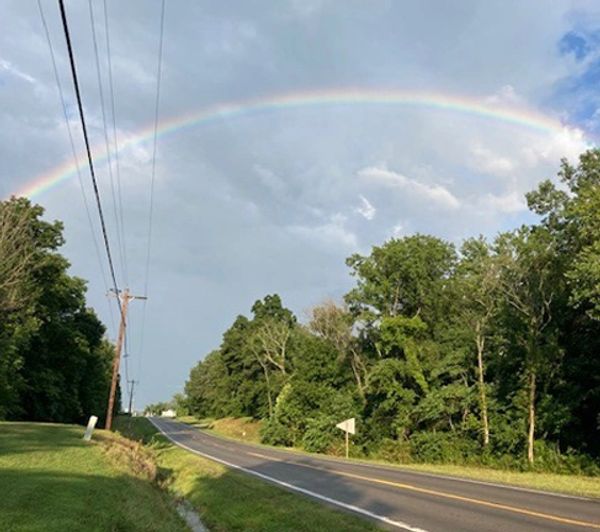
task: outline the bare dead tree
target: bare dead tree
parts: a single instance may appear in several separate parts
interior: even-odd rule
[[[264,353],[261,340],[254,334],[248,341],[248,347],[261,367],[265,376],[265,380],[267,391],[267,395],[269,411],[269,418],[272,418],[273,414],[273,405],[271,385],[269,362]]]
[[[268,319],[257,329],[256,336],[260,344],[264,358],[271,364],[277,368],[285,376],[286,374],[286,359],[288,343],[291,333],[291,328],[288,323],[281,321],[272,319]]]
[[[359,394],[364,398],[365,392],[367,368],[358,345],[357,340],[353,333],[353,323],[351,315],[346,308],[339,306],[334,301],[326,301],[320,305],[312,308],[309,326],[310,330],[317,335],[328,340],[333,344],[341,359],[349,363],[353,373]]]

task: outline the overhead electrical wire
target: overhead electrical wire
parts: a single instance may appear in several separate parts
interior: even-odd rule
[[[110,274],[114,289],[116,294],[119,294],[118,286],[105,220],[94,168],[93,161],[85,119],[73,51],[67,19],[63,0],[58,0],[60,9],[61,17],[68,53],[72,77],[85,144],[88,164],[90,172],[96,204],[100,221],[104,245],[108,261]],[[121,306],[119,304],[119,312],[123,320],[123,316]]]
[[[96,27],[93,10],[92,0],[88,0],[89,13],[92,32],[92,37],[96,68],[97,80],[102,118],[103,132],[106,152],[107,154],[107,162],[111,192],[113,203],[113,208],[117,238],[117,244],[119,255],[122,274],[122,280],[127,286],[127,269],[125,249],[123,240],[124,236],[122,225],[122,218],[123,214],[121,202],[117,200],[117,196],[115,192],[114,180],[112,168],[112,163],[111,148],[108,137],[107,124],[102,80],[96,34]]]
[[[50,55],[54,76],[62,107],[63,116],[74,161],[77,176],[80,188],[92,239],[101,274],[102,280],[106,291],[108,291],[108,285],[105,271],[93,223],[83,182],[81,170],[78,159],[70,123],[68,116],[67,107],[63,89],[61,83],[49,30],[43,9],[41,4],[41,0],[37,0],[39,12]],[[115,323],[112,305],[107,301],[112,328],[115,329]]]
[[[156,172],[156,163],[158,132],[158,123],[161,88],[163,50],[164,32],[165,8],[165,0],[162,0],[160,16],[160,31],[158,53],[154,115],[153,145],[152,154],[151,173],[149,199],[148,233],[147,248],[144,283],[144,295],[147,296],[148,294],[153,228],[154,192]],[[144,344],[146,313],[146,299],[143,303],[141,328],[140,353],[138,360],[138,375],[141,375],[141,363]]]
[[[114,95],[114,88],[112,70],[111,47],[108,12],[106,0],[103,0],[104,24],[107,53],[108,79],[108,84],[109,90],[111,109],[113,141],[117,188],[117,194],[119,207],[122,236],[123,250],[123,254],[125,261],[125,266],[124,275],[126,284],[129,284],[127,262],[127,248],[125,234],[125,213],[122,202],[121,181],[119,149],[116,122],[115,100]]]
[[[111,53],[109,20],[107,4],[106,0],[104,0],[103,5],[104,25],[107,56],[108,84],[110,99],[112,126],[112,131],[117,188],[117,200],[114,199],[114,190],[113,193],[113,201],[115,201],[115,206],[120,214],[120,229],[121,233],[120,242],[122,249],[121,255],[124,259],[123,274],[126,284],[129,285],[127,258],[127,252],[124,217],[124,210],[122,204],[121,179],[120,171],[119,150],[116,123],[116,117]],[[128,397],[128,402],[131,402],[131,395],[132,391],[129,386],[129,360],[131,353],[129,335],[128,331],[131,330],[131,313],[128,320],[129,322],[124,334],[124,362],[126,389]],[[97,51],[97,47],[95,47],[96,58],[98,71],[99,71],[99,63]],[[88,0],[90,11],[93,18],[93,12],[91,0]],[[92,25],[95,29],[95,24],[92,17]],[[105,132],[106,137],[106,125],[104,122]],[[108,139],[106,138],[107,147],[108,145]],[[112,163],[108,161],[109,165]]]
[[[152,156],[149,204],[148,239],[145,274],[145,279],[144,290],[146,296],[147,294],[149,279],[149,271],[151,252],[153,222],[154,190],[156,171],[156,162],[158,129],[158,120],[159,112],[162,66],[164,28],[165,0],[162,0],[160,22],[160,33],[158,55],[157,75],[156,84],[156,93],[154,111],[153,149]]]

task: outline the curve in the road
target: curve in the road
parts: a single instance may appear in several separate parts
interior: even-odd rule
[[[462,479],[428,474],[424,475],[367,464],[315,458],[223,439],[200,431],[182,423],[160,419],[150,419],[158,430],[175,444],[191,452],[283,487],[360,514],[390,527],[417,532],[427,530],[530,530],[534,529],[563,530],[600,529],[600,503],[596,500],[565,496],[535,490],[519,489],[512,490],[510,486],[475,481],[464,486],[457,485]],[[351,486],[340,482],[341,479],[349,479]],[[363,474],[365,468],[371,471],[368,475]],[[299,469],[309,472],[304,475]]]

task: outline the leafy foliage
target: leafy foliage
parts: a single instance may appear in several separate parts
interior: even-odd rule
[[[531,210],[540,216],[539,223],[500,234],[491,243],[480,237],[466,240],[457,252],[453,245],[431,236],[417,234],[375,246],[369,255],[352,255],[346,262],[357,282],[341,306],[330,301],[312,309],[308,325],[301,325],[275,294],[254,303],[252,318],[239,316],[223,336],[222,346],[193,368],[185,390],[192,413],[202,416],[248,415],[264,419],[262,439],[270,444],[302,446],[311,451],[334,452],[344,436],[334,425],[347,417],[356,417],[360,429],[353,440],[356,452],[400,461],[465,462],[559,471],[598,473],[600,452],[600,283],[600,150],[583,153],[576,168],[563,161],[559,175],[567,192],[546,181],[527,196]]]
[[[102,417],[108,396],[113,348],[104,338],[105,328],[92,310],[86,307],[84,280],[68,275],[69,262],[57,251],[64,242],[61,222],[47,222],[42,219],[43,209],[24,198],[13,198],[0,204],[0,418],[64,422],[83,422],[91,413]]]

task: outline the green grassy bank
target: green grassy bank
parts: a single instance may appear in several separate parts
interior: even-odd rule
[[[342,530],[352,532],[376,530],[376,526],[370,522],[350,514],[336,510],[304,497],[282,489],[240,472],[230,470],[219,464],[195,455],[176,446],[158,432],[146,418],[118,418],[114,428],[129,438],[142,441],[152,452],[164,479],[165,486],[177,495],[183,497],[193,505],[210,531],[258,531],[265,532]]]
[[[58,532],[81,530],[92,531],[142,531],[159,530],[167,532],[188,530],[176,512],[172,501],[150,480],[154,473],[152,463],[145,460],[143,453],[138,451],[128,442],[113,434],[97,430],[93,443],[82,442],[83,427],[70,425],[2,422],[0,426],[0,484],[2,495],[0,499],[0,530],[7,532],[33,531]]]

